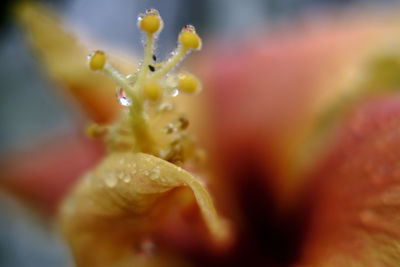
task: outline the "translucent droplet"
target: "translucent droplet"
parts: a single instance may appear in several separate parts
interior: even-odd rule
[[[173,104],[172,104],[168,102],[162,102],[158,107],[158,111],[163,112],[167,112],[172,110],[173,108]]]
[[[135,74],[128,74],[126,77],[126,79],[130,82],[134,83],[136,81],[137,75]]]
[[[158,10],[154,9],[150,8],[152,9],[147,9],[146,11],[146,15],[157,16],[159,16],[159,14]]]
[[[160,157],[164,159],[165,159],[171,154],[171,150],[170,148],[166,148],[166,149],[161,150],[159,154]]]
[[[125,183],[129,183],[131,180],[131,176],[127,174],[126,174],[123,179],[123,180]]]
[[[145,16],[145,14],[141,13],[140,13],[137,18],[137,23],[139,23]]]
[[[160,171],[159,167],[154,167],[150,172],[150,179],[155,180],[157,180],[158,179],[160,175]]]
[[[156,16],[160,17],[159,12],[155,9],[147,9],[145,14],[142,14],[142,13],[138,15],[137,20],[138,24],[145,16]]]
[[[117,182],[117,178],[116,176],[112,174],[108,174],[106,178],[105,179],[105,183],[108,187],[112,188],[115,187],[118,181]]]
[[[168,92],[166,92],[168,96],[170,96],[175,97],[179,95],[179,90],[176,88],[172,88],[170,89],[166,91]]]
[[[124,90],[121,88],[117,88],[116,91],[116,95],[117,99],[120,104],[120,105],[125,106],[129,106],[131,105],[131,101],[125,94]]]
[[[195,28],[194,26],[189,24],[190,25],[185,25],[182,29],[181,31],[184,32],[196,32]]]

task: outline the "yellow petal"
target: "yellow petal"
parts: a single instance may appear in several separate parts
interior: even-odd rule
[[[97,122],[104,122],[109,121],[114,118],[120,109],[118,103],[115,99],[115,84],[109,79],[91,71],[87,65],[86,59],[90,52],[78,44],[73,34],[69,33],[61,24],[60,20],[53,11],[42,6],[27,3],[20,6],[17,10],[17,19],[26,33],[29,43],[34,49],[45,68],[49,76],[57,82],[71,94],[78,101],[89,116]],[[127,67],[134,69],[133,65]]]
[[[173,189],[187,187],[191,189],[204,218],[206,224],[212,236],[218,241],[225,241],[229,235],[229,228],[226,222],[217,215],[211,197],[201,183],[188,172],[181,168],[159,158],[143,153],[126,153],[113,153],[108,156],[92,171],[84,177],[63,204],[60,216],[62,230],[71,248],[78,266],[97,266],[101,263],[105,266],[115,266],[114,264],[122,259],[126,260],[127,264],[135,262],[135,256],[131,246],[141,242],[143,238],[155,230],[162,221],[162,214],[173,206],[168,200],[172,195],[167,193]]]

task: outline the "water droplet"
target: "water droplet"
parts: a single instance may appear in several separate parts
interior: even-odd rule
[[[169,147],[160,151],[159,156],[164,159],[165,159],[171,154],[171,150]]]
[[[124,90],[121,88],[117,88],[116,92],[116,96],[118,101],[120,104],[120,105],[125,106],[129,106],[131,105],[131,101],[125,94]]]
[[[139,22],[144,18],[145,14],[141,14],[143,13],[139,14],[137,18],[137,22]]]
[[[150,179],[152,180],[156,180],[158,179],[160,175],[160,171],[159,167],[154,167],[150,172]]]
[[[126,165],[130,168],[136,168],[136,163],[132,162],[130,162]]]
[[[139,14],[137,18],[137,22],[139,23],[145,16],[155,16],[160,17],[159,12],[155,9],[147,9],[145,14]]]
[[[127,80],[131,83],[135,83],[137,76],[136,74],[128,74],[126,77]]]
[[[157,16],[159,16],[159,14],[158,10],[154,9],[150,8],[152,9],[147,9],[146,11],[146,15]]]
[[[194,26],[189,24],[190,25],[185,25],[182,29],[181,31],[184,32],[191,32],[195,33],[196,31]]]
[[[117,182],[117,177],[111,173],[110,174],[109,173],[105,179],[105,183],[108,187],[112,188],[115,187],[118,181]]]
[[[168,102],[162,102],[158,107],[158,111],[163,112],[171,111],[173,108],[173,104]]]
[[[129,183],[131,180],[131,176],[127,174],[126,174],[123,179],[123,180],[125,183]]]
[[[179,90],[176,88],[172,88],[168,90],[167,91],[167,95],[174,97],[178,96],[179,94]]]

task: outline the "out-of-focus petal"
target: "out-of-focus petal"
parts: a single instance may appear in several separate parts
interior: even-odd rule
[[[372,59],[386,56],[396,61],[399,54],[395,47],[400,42],[396,36],[396,21],[389,16],[380,16],[369,12],[367,16],[341,16],[333,20],[329,18],[307,23],[301,29],[297,26],[263,37],[261,33],[257,39],[228,46],[220,43],[218,48],[205,53],[197,62],[204,85],[210,117],[207,122],[212,122],[212,127],[206,127],[212,132],[214,151],[220,152],[220,160],[226,168],[226,177],[234,176],[235,169],[228,166],[237,165],[250,153],[259,160],[265,174],[268,178],[266,182],[273,190],[282,205],[295,202],[310,169],[326,143],[325,138],[329,135],[331,128],[324,129],[320,126],[325,119],[325,126],[335,125],[336,115],[340,119],[344,109],[352,105],[356,98],[370,93],[360,82],[369,77],[369,64]]]
[[[78,101],[90,118],[98,122],[108,122],[115,118],[120,109],[120,107],[115,99],[115,84],[109,79],[89,70],[86,63],[86,59],[91,51],[79,44],[74,35],[70,34],[62,24],[58,16],[51,10],[39,5],[29,4],[24,4],[19,6],[16,13],[17,18],[25,32],[30,44],[38,55],[40,62],[42,62],[47,72],[59,86],[66,89],[67,94],[71,94],[77,102]],[[135,68],[134,64],[130,65],[125,64],[128,61],[114,60],[111,61],[117,61],[122,70],[133,69]]]
[[[400,215],[399,211],[400,201],[400,96],[388,98],[367,102],[348,120],[345,127],[337,135],[336,141],[332,144],[329,155],[321,162],[314,174],[314,185],[311,190],[310,199],[313,203],[312,218],[303,252],[303,262],[312,266],[398,266],[400,259]]]
[[[81,134],[71,133],[48,140],[42,144],[38,144],[31,148],[24,149],[20,151],[12,153],[7,153],[7,158],[2,158],[0,166],[2,171],[0,176],[1,188],[12,192],[17,196],[24,200],[29,204],[41,211],[52,213],[56,210],[60,201],[71,186],[82,173],[95,164],[103,154],[103,150],[98,142],[94,142],[88,139]]]

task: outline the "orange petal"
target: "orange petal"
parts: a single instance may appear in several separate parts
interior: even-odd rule
[[[400,98],[396,97],[372,101],[365,104],[349,119],[344,129],[340,131],[328,155],[319,165],[314,174],[315,183],[309,196],[313,204],[312,218],[307,239],[303,251],[303,263],[317,266],[397,266],[400,261],[400,217],[399,213],[400,195]]]
[[[56,209],[60,201],[71,186],[83,172],[95,164],[99,159],[103,153],[102,149],[99,143],[88,139],[82,135],[71,133],[62,136],[58,136],[41,144],[38,144],[31,148],[16,152],[12,154],[6,152],[7,157],[1,160],[1,187],[12,192],[19,197],[42,212],[49,212],[51,215]]]

